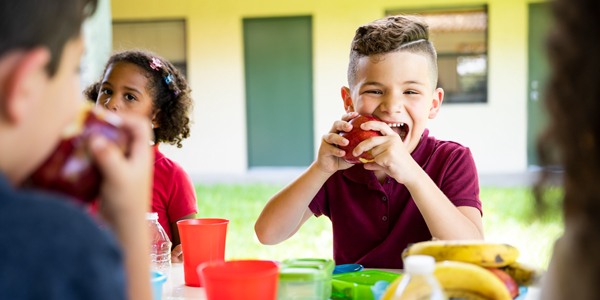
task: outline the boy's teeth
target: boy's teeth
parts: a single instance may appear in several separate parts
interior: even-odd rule
[[[403,123],[388,123],[387,122],[388,126],[393,127],[404,127],[405,124]]]

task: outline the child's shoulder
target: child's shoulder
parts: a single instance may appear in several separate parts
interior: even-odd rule
[[[155,179],[161,179],[166,182],[170,180],[180,180],[177,178],[185,178],[189,177],[189,176],[182,166],[177,162],[169,158],[160,152],[156,146],[155,151],[155,160],[154,165]]]
[[[472,156],[470,149],[466,146],[458,142],[449,140],[439,140],[432,136],[426,137],[433,146],[432,155],[449,158],[460,156],[465,156],[469,157]]]
[[[155,170],[159,170],[162,172],[166,172],[170,173],[177,172],[183,169],[180,164],[173,160],[172,160],[159,151],[156,147],[155,150],[155,163],[154,161]]]

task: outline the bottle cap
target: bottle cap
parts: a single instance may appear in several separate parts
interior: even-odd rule
[[[432,256],[424,255],[409,255],[404,260],[404,264],[405,270],[407,274],[419,275],[432,274],[435,269],[435,260]]]
[[[158,220],[158,214],[155,212],[147,212],[146,215],[146,220]]]

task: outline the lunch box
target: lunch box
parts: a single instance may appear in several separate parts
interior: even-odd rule
[[[280,273],[277,300],[296,300],[305,299],[326,300],[330,298],[331,294],[331,282],[332,274],[335,264],[333,260],[329,259],[317,259],[306,258],[302,259],[289,259],[282,262]]]

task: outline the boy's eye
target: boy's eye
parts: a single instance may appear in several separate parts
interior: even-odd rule
[[[415,91],[409,90],[411,91],[406,91],[405,94],[419,94]]]
[[[136,99],[133,95],[129,94],[127,94],[126,93],[125,98],[130,101],[135,101]]]
[[[381,91],[377,90],[367,90],[369,91],[365,91],[365,93],[369,93],[381,95],[382,93]]]
[[[104,88],[100,90],[101,94],[111,95],[112,93],[112,91],[108,89]]]

